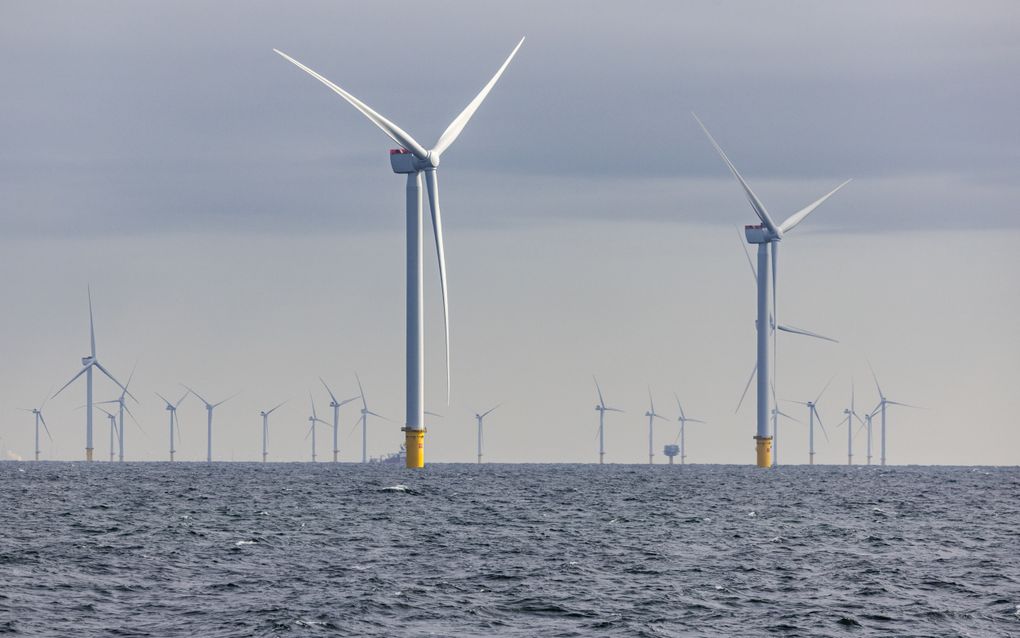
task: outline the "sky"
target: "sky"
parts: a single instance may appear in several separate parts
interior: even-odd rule
[[[595,374],[609,403],[626,411],[607,416],[607,462],[646,463],[648,388],[658,411],[675,420],[677,394],[688,414],[708,422],[687,428],[689,462],[750,463],[753,459],[753,396],[734,412],[754,360],[754,288],[737,229],[757,218],[689,113],[696,111],[775,217],[784,218],[847,179],[854,180],[782,240],[778,293],[780,321],[833,336],[840,344],[780,335],[776,389],[781,399],[811,400],[832,380],[818,407],[829,437],[817,434],[817,463],[846,463],[848,433],[838,425],[853,389],[859,412],[878,402],[869,361],[889,398],[925,408],[889,410],[889,463],[1016,465],[1020,459],[1020,346],[1015,319],[1020,311],[1020,124],[1014,114],[1020,97],[1020,6],[1014,2],[386,3],[67,3],[14,1],[0,9],[0,254],[5,312],[0,335],[5,363],[0,372],[0,458],[31,458],[34,408],[75,374],[88,347],[88,285],[93,291],[99,360],[123,381],[137,365],[126,445],[129,460],[164,460],[168,447],[167,414],[155,393],[180,394],[184,382],[213,402],[240,393],[215,411],[214,456],[221,460],[257,460],[261,452],[259,411],[288,400],[271,418],[270,460],[308,460],[309,391],[321,416],[329,411],[320,375],[344,398],[356,396],[359,373],[371,409],[394,420],[369,422],[369,455],[389,453],[402,443],[404,319],[404,180],[388,168],[389,140],[343,100],[272,52],[279,48],[335,81],[429,146],[488,80],[523,35],[528,40],[443,161],[440,171],[450,292],[452,401],[446,404],[438,274],[426,230],[426,400],[429,411],[426,461],[474,461],[475,413],[502,404],[486,420],[486,459],[496,462],[597,462]],[[42,458],[81,459],[84,446],[84,385],[79,381],[45,405],[53,442],[43,440]],[[205,410],[193,397],[182,403],[178,460],[205,459]],[[779,426],[780,462],[807,462],[806,425],[790,422]],[[359,460],[361,440],[350,405],[341,411],[343,460]],[[656,423],[656,454],[677,435],[676,423]],[[107,459],[108,429],[96,417],[96,456]],[[854,430],[855,463],[866,460],[865,433]],[[97,380],[96,400],[114,398],[115,386]],[[806,408],[786,402],[783,409],[806,422]],[[327,456],[329,436],[321,429],[319,453]]]

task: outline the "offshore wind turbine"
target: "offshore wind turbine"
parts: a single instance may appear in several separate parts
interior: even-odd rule
[[[424,330],[422,262],[422,214],[421,185],[424,172],[435,238],[444,312],[448,404],[450,394],[449,320],[445,257],[438,188],[437,170],[442,155],[457,138],[505,70],[523,43],[523,37],[493,77],[446,129],[431,149],[426,149],[401,128],[328,79],[279,50],[274,51],[331,89],[365,116],[401,148],[390,151],[391,168],[395,173],[407,175],[406,190],[407,249],[406,350],[406,413],[405,424],[406,466],[410,468],[424,467],[424,437],[426,430],[424,420]]]
[[[86,461],[90,463],[93,459],[93,368],[97,368],[112,381],[134,399],[135,398],[98,360],[97,356],[91,293],[89,288],[88,294],[89,304],[90,341],[91,348],[90,355],[81,358],[83,368],[53,395],[55,397],[74,382],[78,378],[84,374],[86,378]]]
[[[170,447],[169,451],[170,457],[170,461],[173,462],[175,453],[174,443],[175,423],[177,432],[177,440],[180,440],[179,420],[176,414],[178,407],[188,395],[191,391],[186,391],[176,403],[172,402],[161,394],[157,393],[157,396],[163,400],[165,404],[165,408],[169,413],[169,433]]]
[[[772,467],[778,467],[778,452],[779,448],[778,443],[778,425],[780,416],[798,423],[803,423],[794,417],[778,409],[778,407],[772,407],[772,414],[773,442],[774,446],[773,461]]]
[[[809,465],[813,465],[815,456],[814,433],[814,427],[816,418],[822,430],[828,442],[828,436],[821,419],[820,415],[817,410],[817,404],[821,397],[829,386],[834,378],[832,377],[813,401],[810,400],[806,402],[798,401],[791,401],[791,402],[806,406],[809,411]]]
[[[368,463],[367,450],[367,416],[370,415],[380,418],[386,421],[390,421],[389,419],[368,409],[367,402],[359,376],[355,373],[357,382],[359,387],[359,394],[363,405],[361,411],[360,421],[362,429],[362,463]],[[411,467],[409,463],[407,467]]]
[[[842,183],[826,195],[793,214],[781,223],[777,224],[701,121],[694,115],[696,120],[717,152],[740,184],[761,224],[744,226],[747,243],[758,245],[757,290],[757,353],[756,370],[757,374],[756,447],[756,462],[758,467],[770,467],[773,441],[769,431],[769,393],[771,387],[769,365],[769,335],[773,338],[772,350],[775,351],[775,333],[770,328],[769,319],[778,320],[776,297],[778,246],[783,237],[850,180]],[[769,267],[771,254],[771,314],[769,310]]]
[[[648,428],[649,460],[650,466],[654,461],[654,438],[653,434],[654,422],[656,418],[666,421],[667,419],[655,412],[654,404],[649,386],[648,391],[650,405],[649,409],[644,416],[648,417]]]
[[[262,419],[262,462],[266,463],[267,453],[268,427],[268,418],[270,414],[286,403],[286,401],[280,403],[268,410],[264,410],[260,412]]]
[[[35,422],[34,437],[35,444],[34,461],[40,461],[40,431],[39,426],[42,425],[48,437],[52,443],[52,436],[45,421],[42,411],[49,397],[49,392],[38,408],[26,409],[28,408],[19,408],[23,411],[33,413]]]
[[[874,370],[869,361],[869,369],[871,369],[872,374],[880,399],[879,403],[875,410],[881,415],[881,428],[880,432],[881,444],[881,457],[880,461],[882,466],[886,466],[886,408],[890,405],[906,407],[916,409],[921,409],[916,406],[888,399],[884,394],[880,386]],[[875,411],[871,412],[874,416]]]
[[[477,463],[482,463],[483,447],[483,421],[486,416],[498,408],[501,404],[498,405],[480,414],[476,412],[475,416],[477,423]]]
[[[332,425],[333,431],[333,462],[337,464],[339,455],[339,408],[347,404],[357,400],[358,397],[338,401],[336,397],[324,380],[320,377],[321,382],[329,394],[331,399],[330,406],[333,410],[333,421]]]
[[[119,407],[119,424],[118,428],[119,434],[119,462],[124,462],[125,414],[126,411],[140,428],[137,420],[126,404],[125,398],[127,394],[127,389],[131,384],[135,370],[133,369],[121,393],[117,399],[98,402],[98,404],[111,404],[116,403]]]
[[[855,393],[853,383],[852,384],[850,407],[843,410],[843,414],[847,416],[840,422],[839,427],[846,423],[848,431],[848,465],[852,465],[853,451],[853,419],[862,420],[855,410]]]
[[[604,441],[604,422],[605,412],[624,412],[620,409],[606,406],[597,379],[593,375],[599,399],[599,403],[595,406],[595,410],[599,413],[599,424],[598,428],[599,448],[599,464],[603,464],[605,452]]]
[[[331,425],[317,416],[313,398],[310,392],[309,394],[311,409],[311,414],[308,418],[310,425],[309,431],[305,438],[307,439],[309,435],[311,436],[312,452],[311,459],[313,463],[316,462],[316,424],[322,424],[327,426]]]
[[[237,396],[238,392],[214,404],[209,402],[195,391],[186,385],[182,384],[188,391],[202,401],[207,411],[207,462],[212,462],[212,434],[213,410],[224,403]]]
[[[864,418],[867,435],[867,454],[866,458],[868,467],[872,464],[872,426],[873,416],[877,412],[873,411],[866,414]]]
[[[116,432],[118,438],[120,438],[120,433],[117,424],[117,418],[115,414],[97,405],[96,408],[106,414],[109,421],[109,460],[112,464],[114,460],[115,452],[115,441],[114,436]]]
[[[685,464],[686,453],[685,452],[685,426],[687,422],[698,423],[706,423],[704,421],[687,417],[686,416],[678,396],[674,393],[675,398],[678,406],[679,414],[678,420],[680,424],[680,430],[678,434],[680,449],[681,465]]]

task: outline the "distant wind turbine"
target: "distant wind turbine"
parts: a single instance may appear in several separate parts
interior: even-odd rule
[[[890,405],[899,406],[915,409],[922,409],[917,406],[890,400],[885,396],[880,386],[874,370],[868,362],[880,399],[879,403],[876,410],[881,416],[881,428],[880,432],[881,444],[881,457],[880,461],[882,466],[886,466],[886,407]],[[872,414],[876,413],[873,410]]]
[[[52,436],[45,421],[42,410],[49,398],[49,391],[39,407],[30,409],[24,408],[20,408],[21,411],[32,413],[34,416],[35,425],[34,434],[35,447],[34,458],[35,462],[40,460],[40,424],[42,425],[48,438],[52,442]]]
[[[93,459],[93,367],[97,368],[112,381],[134,399],[135,397],[99,362],[97,355],[91,294],[90,287],[88,291],[89,305],[90,333],[90,342],[91,346],[90,355],[81,358],[83,368],[53,395],[55,397],[74,382],[78,378],[84,374],[86,379],[86,461],[90,463]]]
[[[286,403],[286,401],[280,403],[268,410],[261,411],[260,414],[262,418],[262,462],[265,463],[267,458],[268,423],[268,418],[270,414]]]
[[[324,380],[320,376],[320,380],[330,396],[331,400],[330,405],[333,411],[333,421],[332,425],[333,431],[333,463],[339,462],[339,408],[347,404],[357,400],[358,397],[338,401],[336,397]]]
[[[274,51],[334,91],[377,126],[401,148],[390,151],[391,167],[395,173],[407,175],[406,193],[407,249],[406,348],[406,417],[405,424],[406,466],[411,469],[424,466],[424,334],[422,260],[422,213],[421,192],[422,172],[425,178],[435,238],[444,311],[447,375],[447,403],[450,393],[449,322],[445,257],[438,188],[437,170],[442,155],[457,138],[505,70],[523,42],[523,37],[493,77],[442,134],[432,149],[426,149],[401,128],[328,79],[279,50]]]
[[[605,452],[604,439],[604,420],[605,412],[623,412],[623,410],[616,408],[606,406],[597,379],[593,376],[598,394],[599,402],[594,408],[599,414],[598,439],[599,437],[599,464],[603,464]]]
[[[680,424],[680,429],[678,436],[680,447],[680,451],[681,465],[685,464],[686,453],[685,450],[685,426],[687,422],[698,423],[705,423],[705,421],[700,420],[687,417],[686,416],[678,396],[674,393],[675,398],[678,406],[679,414],[678,420]]]
[[[648,427],[649,463],[651,466],[654,462],[654,419],[657,418],[666,421],[666,418],[656,413],[650,387],[648,389],[648,393],[650,405],[649,410],[644,414],[648,419]]]
[[[212,462],[212,434],[213,410],[224,403],[237,396],[240,393],[236,393],[216,403],[211,403],[205,399],[194,390],[186,385],[182,384],[186,389],[203,403],[207,412],[207,462]]]
[[[131,384],[135,370],[133,369],[124,388],[118,398],[113,400],[97,402],[100,404],[118,404],[119,408],[119,423],[118,427],[119,437],[119,462],[124,462],[125,457],[124,452],[125,445],[124,441],[125,437],[125,411],[130,416],[137,426],[141,429],[141,427],[134,415],[126,405],[127,388],[129,388]]]
[[[828,436],[817,409],[817,404],[821,397],[829,386],[834,378],[832,376],[814,400],[805,402],[799,401],[790,401],[805,406],[809,408],[809,465],[813,465],[815,456],[814,433],[814,426],[816,419],[828,442]]]
[[[117,418],[115,414],[97,405],[94,407],[107,415],[109,422],[109,460],[112,464],[114,460],[115,452],[115,434],[120,438],[120,433],[117,424]]]
[[[178,407],[188,395],[191,391],[186,391],[176,403],[172,402],[161,394],[157,393],[155,394],[165,402],[165,408],[169,413],[169,431],[170,447],[169,451],[170,457],[170,461],[174,462],[174,456],[176,451],[174,446],[175,442],[175,424],[178,442],[181,436],[179,426],[179,420],[176,414]]]
[[[360,421],[362,429],[362,463],[368,463],[367,450],[367,416],[370,415],[380,418],[386,421],[390,421],[389,419],[368,409],[363,387],[360,381],[360,377],[355,373],[359,388],[359,393],[363,406],[361,410],[361,414]]]
[[[779,321],[776,305],[776,291],[778,246],[783,237],[850,180],[842,183],[826,195],[790,216],[780,224],[776,224],[771,216],[701,121],[694,115],[695,119],[706,135],[714,148],[740,184],[744,193],[761,224],[744,226],[747,242],[758,246],[757,291],[757,398],[756,459],[758,467],[767,467],[771,466],[772,440],[769,430],[769,394],[772,384],[769,379],[769,340],[770,332],[773,339],[772,349],[775,350],[775,334],[770,329],[769,318]],[[769,310],[769,261],[771,251],[771,289],[772,293],[771,314]]]
[[[313,463],[317,461],[316,448],[316,424],[322,424],[327,426],[331,425],[317,416],[313,398],[310,392],[309,394],[311,409],[311,414],[308,418],[310,425],[309,431],[305,438],[308,439],[309,435],[311,436],[312,451],[311,458]]]
[[[853,451],[853,429],[854,423],[853,419],[862,420],[855,410],[855,394],[853,382],[852,381],[851,394],[851,399],[849,408],[843,410],[843,414],[847,417],[837,425],[841,426],[846,422],[848,431],[848,465],[852,465]]]
[[[483,421],[486,416],[498,408],[502,404],[499,404],[480,414],[476,413],[475,416],[477,423],[477,463],[482,463],[483,447]]]
[[[779,417],[782,417],[798,423],[802,423],[797,419],[773,406],[772,411],[772,421],[774,445],[773,462],[772,467],[778,467],[778,452],[779,448],[778,443],[778,429]]]

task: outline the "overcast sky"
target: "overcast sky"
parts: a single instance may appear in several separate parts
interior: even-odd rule
[[[182,381],[217,400],[242,392],[216,411],[216,458],[254,461],[260,453],[260,410],[290,399],[271,420],[270,459],[305,460],[309,389],[321,414],[329,411],[318,375],[350,398],[359,371],[372,409],[399,421],[403,413],[404,181],[388,169],[390,140],[336,95],[271,52],[276,46],[332,79],[430,146],[524,35],[528,39],[500,82],[443,160],[442,181],[452,325],[453,403],[444,405],[441,315],[433,253],[426,253],[427,408],[445,416],[428,422],[427,461],[473,461],[475,412],[503,403],[487,420],[487,457],[492,461],[596,462],[594,373],[610,402],[627,411],[607,417],[607,461],[640,463],[647,458],[647,386],[661,411],[675,417],[674,391],[690,414],[710,422],[687,431],[690,462],[751,463],[754,399],[733,413],[754,359],[754,288],[735,228],[756,218],[689,113],[696,110],[775,216],[783,218],[852,176],[855,180],[782,241],[779,294],[780,320],[836,337],[838,346],[783,334],[779,340],[777,389],[782,398],[811,399],[836,375],[819,408],[831,440],[818,439],[819,462],[846,462],[846,431],[836,427],[854,381],[859,409],[878,401],[867,363],[872,361],[888,397],[928,409],[890,411],[889,458],[894,463],[1016,464],[1020,458],[1020,345],[1016,325],[1020,307],[1020,122],[1020,5],[1014,2],[410,3],[55,3],[32,1],[0,5],[0,265],[4,273],[3,367],[0,371],[0,455],[32,455],[32,407],[75,374],[88,347],[87,285],[93,288],[100,362],[125,379],[137,361],[134,410],[144,430],[127,429],[129,459],[166,459],[167,415],[154,393],[179,393]],[[79,382],[45,407],[55,443],[43,445],[44,458],[82,458],[84,384]],[[183,460],[205,459],[204,408],[191,398],[181,406]],[[402,440],[399,422],[370,424],[369,454],[393,452]],[[781,425],[781,461],[806,462],[805,426]],[[357,459],[361,433],[350,434],[357,411],[344,407],[343,458]],[[96,456],[106,458],[108,432],[97,417]],[[675,424],[661,424],[655,451],[675,438]],[[96,399],[115,396],[111,384],[97,381]],[[864,434],[855,433],[857,461],[865,457]]]

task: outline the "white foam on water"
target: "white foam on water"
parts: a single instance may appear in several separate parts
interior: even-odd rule
[[[381,488],[381,491],[388,492],[406,492],[409,490],[408,486],[401,484],[395,485]]]
[[[236,541],[235,546],[253,545],[258,543],[256,542],[258,541],[249,540]]]

